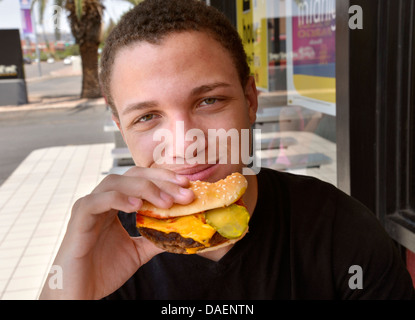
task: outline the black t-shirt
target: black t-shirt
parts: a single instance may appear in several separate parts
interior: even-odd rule
[[[119,289],[110,295],[107,299],[411,299],[415,296],[410,277],[394,244],[371,212],[361,204],[329,184],[310,177],[289,174],[262,168],[258,176],[258,198],[256,207],[251,219],[248,234],[241,240],[219,261],[215,262],[197,255],[159,254],[141,268]],[[137,236],[134,214],[120,214],[123,225],[132,236]]]

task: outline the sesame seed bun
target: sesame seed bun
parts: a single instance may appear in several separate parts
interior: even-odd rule
[[[201,181],[192,181],[189,188],[194,192],[195,200],[191,203],[187,205],[174,204],[170,209],[161,209],[146,201],[144,201],[143,206],[136,212],[142,215],[160,219],[171,218],[189,215],[208,210],[228,206],[237,201],[244,193],[248,186],[248,182],[242,174],[238,173],[234,173],[214,183],[212,183]]]

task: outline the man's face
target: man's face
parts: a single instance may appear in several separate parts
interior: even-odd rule
[[[235,129],[239,132],[243,129],[249,129],[255,118],[257,107],[257,98],[254,80],[250,79],[246,87],[242,88],[237,72],[229,53],[216,41],[205,33],[195,32],[173,33],[157,45],[146,42],[140,42],[120,50],[115,59],[111,81],[111,91],[119,116],[115,118],[137,166],[166,168],[187,176],[191,180],[216,181],[235,171],[240,171],[244,164],[240,161],[231,161],[231,139],[228,139],[227,164],[219,164],[219,151],[216,145],[216,159],[208,158],[208,141],[209,129],[224,129],[227,133],[231,129]],[[167,144],[162,153],[156,152],[161,140],[155,139],[155,134],[166,131],[172,134],[173,139]],[[177,134],[181,129],[185,134],[192,128],[203,134],[187,142],[183,135]],[[191,156],[203,155],[204,161],[195,164],[189,161],[189,154],[185,151],[192,144]],[[171,160],[160,164],[160,155]]]

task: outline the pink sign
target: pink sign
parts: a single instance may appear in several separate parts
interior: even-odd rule
[[[331,21],[325,21],[317,23],[308,23],[310,24],[301,23],[301,20],[297,17],[293,17],[292,27],[293,29],[293,46],[294,64],[322,64],[335,62],[335,29],[333,32]]]
[[[25,35],[34,33],[33,32],[31,17],[31,13],[30,9],[21,9],[22,24],[23,34]]]

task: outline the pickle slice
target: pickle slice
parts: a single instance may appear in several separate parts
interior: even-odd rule
[[[234,204],[227,207],[208,210],[205,214],[206,222],[210,225],[221,235],[226,238],[231,239],[235,239],[240,237],[245,231],[247,229],[250,216],[248,212],[245,207]]]

